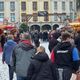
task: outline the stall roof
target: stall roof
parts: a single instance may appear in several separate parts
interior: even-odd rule
[[[0,29],[6,29],[10,30],[10,29],[14,28],[14,26],[8,25],[0,25]]]
[[[74,23],[69,23],[69,25],[73,26],[80,25],[80,22],[72,22]]]
[[[6,26],[7,25],[0,25],[0,29],[4,29]]]

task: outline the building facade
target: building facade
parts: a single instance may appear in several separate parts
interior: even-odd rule
[[[57,24],[66,22],[67,20],[72,21],[74,21],[76,16],[76,0],[20,0],[20,18],[21,22],[25,22],[29,24],[30,26],[34,24],[35,25],[36,24],[41,25],[41,26],[45,24],[54,25],[56,22]],[[39,12],[41,11],[47,11],[48,13],[48,15],[46,16],[42,16],[38,14],[44,14]]]
[[[24,22],[28,24],[29,26],[33,26],[36,25],[40,27],[45,25],[51,27],[49,26],[53,26],[56,22],[57,24],[61,23],[65,23],[63,22],[67,20],[73,21],[75,20],[76,14],[76,0],[0,0],[0,20],[4,19],[8,19],[8,22],[11,23],[18,23],[16,22],[20,23]]]
[[[18,17],[20,17],[19,4],[19,0],[0,0],[0,19],[6,20],[4,19],[8,20],[9,23],[15,23],[19,22],[20,18]]]
[[[80,20],[80,0],[76,0],[77,12],[77,18],[79,18]]]
[[[30,26],[33,25],[41,25],[39,26],[46,24],[46,23],[50,23],[51,21],[50,22],[51,19],[49,15],[48,15],[51,9],[50,8],[50,0],[20,0],[20,6],[21,4],[20,9],[20,18],[21,22],[25,22],[29,24]]]
[[[52,18],[52,22],[63,22],[68,19],[69,20],[74,21],[75,20],[76,12],[76,0],[51,0],[51,5],[52,11],[51,9],[53,16],[50,18]]]

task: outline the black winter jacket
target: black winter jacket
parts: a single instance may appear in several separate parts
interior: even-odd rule
[[[54,65],[52,65],[51,61],[49,59],[47,54],[45,53],[38,53],[38,54],[34,56],[29,67],[27,76],[27,80],[57,80],[56,75],[56,74],[55,70]]]
[[[48,46],[50,53],[54,47],[59,43],[57,40],[58,39],[53,38],[49,40],[49,46]]]
[[[74,71],[76,71],[79,67],[79,61],[73,61],[73,57],[71,56],[73,56],[72,52],[74,47],[72,46],[70,42],[62,42],[58,44],[57,45],[54,49],[55,57],[55,63],[58,68],[68,68]]]

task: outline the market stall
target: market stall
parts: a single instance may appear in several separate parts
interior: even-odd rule
[[[5,27],[5,25],[0,24],[0,36],[2,34]]]
[[[10,25],[6,25],[4,29],[9,30],[11,30],[16,27]]]
[[[4,29],[6,25],[0,25],[0,29]]]
[[[0,28],[0,34],[4,33],[3,32],[2,28],[1,30]]]
[[[78,31],[80,30],[80,22],[72,22],[74,23],[69,23],[69,24],[73,30]]]
[[[15,27],[11,25],[4,25],[0,24],[0,33],[1,35],[4,31],[8,32],[12,32],[10,31],[13,30]]]

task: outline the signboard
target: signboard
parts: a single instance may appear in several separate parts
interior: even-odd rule
[[[38,11],[38,16],[48,16],[48,12],[46,11]]]

